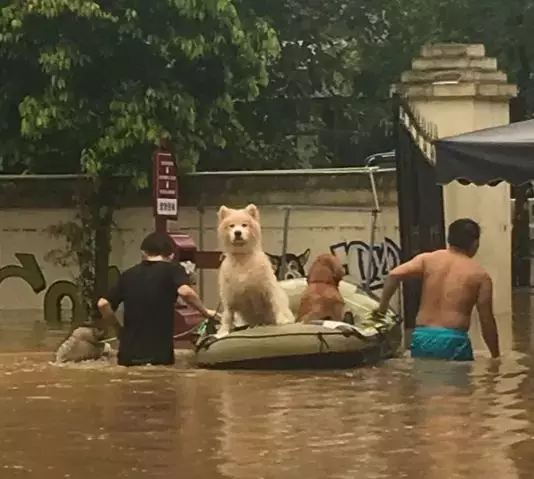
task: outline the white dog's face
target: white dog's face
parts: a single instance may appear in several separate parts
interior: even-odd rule
[[[261,240],[261,231],[259,223],[259,213],[257,209],[254,205],[249,205],[244,209],[236,210],[222,206],[219,211],[219,222],[218,233],[221,244],[226,252],[243,253],[251,251],[259,245]]]
[[[244,221],[240,224],[231,224],[227,226],[228,233],[231,243],[235,246],[243,246],[248,242],[250,233],[248,221]]]

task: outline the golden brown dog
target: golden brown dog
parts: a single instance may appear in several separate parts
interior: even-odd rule
[[[335,321],[342,321],[344,314],[344,300],[338,289],[339,283],[345,274],[345,270],[337,258],[332,254],[322,254],[316,258],[309,270],[307,279],[308,285],[302,296],[299,311],[299,321],[306,323],[314,319],[329,319]]]

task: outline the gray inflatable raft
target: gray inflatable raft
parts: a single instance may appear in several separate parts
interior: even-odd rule
[[[398,355],[402,346],[402,335],[401,318],[392,311],[383,319],[376,320],[369,318],[369,312],[379,303],[375,300],[351,283],[342,282],[340,290],[346,301],[346,311],[354,320],[354,324],[321,320],[314,321],[310,324],[297,323],[288,325],[260,326],[234,331],[221,339],[212,334],[200,337],[196,345],[195,358],[196,365],[201,368],[224,369],[313,369],[351,367],[372,363]],[[300,297],[306,286],[306,279],[301,278],[281,282],[282,286],[289,296],[292,309],[298,308]]]

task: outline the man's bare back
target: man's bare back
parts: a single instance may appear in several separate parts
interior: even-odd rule
[[[455,221],[449,225],[448,238],[449,248],[420,254],[393,269],[385,281],[379,306],[376,310],[375,314],[384,314],[388,309],[391,298],[403,279],[418,277],[422,279],[422,294],[412,344],[412,357],[415,353],[420,357],[438,357],[446,359],[465,360],[472,359],[471,345],[467,334],[473,309],[476,304],[484,340],[492,356],[497,358],[500,354],[497,328],[492,305],[492,282],[490,277],[478,262],[473,259],[479,247],[480,226],[470,218],[464,218]]]
[[[481,288],[488,275],[481,265],[474,259],[452,249],[444,249],[429,253],[425,253],[421,255],[424,264],[421,301],[417,319],[417,325],[426,326],[433,326],[458,329],[468,331],[470,324],[472,311],[477,302]]]

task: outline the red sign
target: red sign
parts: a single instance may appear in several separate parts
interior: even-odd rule
[[[178,187],[177,170],[173,155],[169,152],[159,151],[155,153],[154,164],[154,183],[153,181],[154,213],[157,216],[176,219],[178,212]]]

